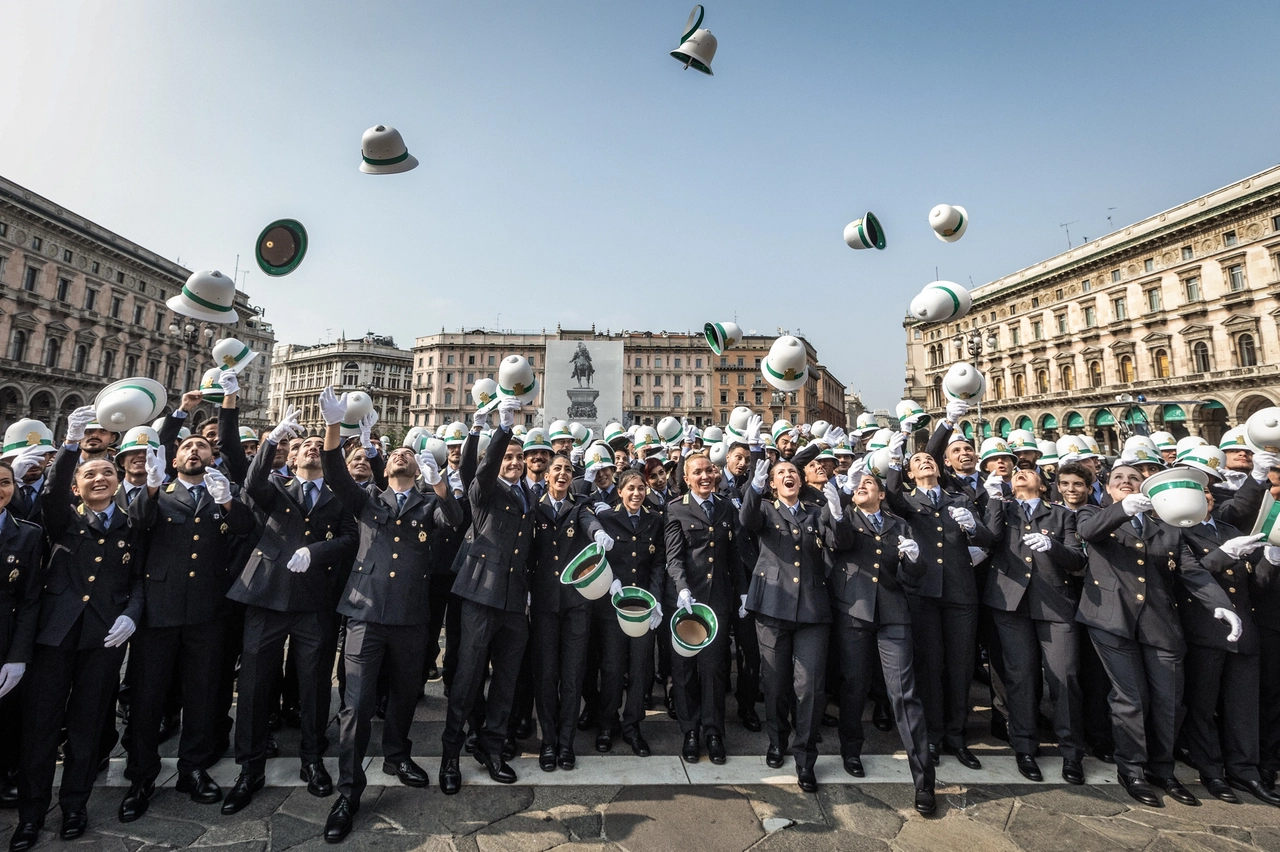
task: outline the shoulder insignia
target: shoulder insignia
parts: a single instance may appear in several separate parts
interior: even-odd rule
[[[82,503],[77,506],[77,511],[82,517],[85,511],[85,507],[83,503]]]
[[[172,493],[176,486],[176,482],[169,484],[167,488],[165,489],[166,493]]]

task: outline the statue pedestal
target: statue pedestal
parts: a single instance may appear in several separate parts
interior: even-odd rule
[[[597,409],[595,402],[599,395],[599,391],[589,388],[571,388],[566,391],[570,399],[570,403],[567,414],[570,419],[582,421],[597,419]]]

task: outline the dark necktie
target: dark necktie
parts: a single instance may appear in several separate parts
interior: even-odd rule
[[[554,515],[558,516],[560,512],[563,501],[559,501],[552,499],[551,503],[553,507],[553,511]]]
[[[396,498],[398,509],[398,513],[403,513],[407,499],[407,493],[397,492],[396,494]]]
[[[882,523],[880,515],[876,514],[868,516],[872,526],[877,533],[882,533]]]
[[[520,484],[516,483],[512,488],[520,502],[522,510],[522,513],[527,513],[528,509],[528,505],[524,491]]]
[[[194,504],[198,506],[203,498],[205,489],[203,485],[194,485],[189,488],[189,493]]]
[[[545,484],[541,482],[535,482],[532,487],[533,498],[534,502],[540,501],[545,491]]]
[[[1032,512],[1033,512],[1031,504],[1028,502],[1023,502],[1023,506],[1025,518],[1030,521],[1032,517]]]
[[[34,502],[35,491],[34,486],[28,485],[22,485],[21,490],[27,504],[30,505]]]
[[[1141,515],[1135,515],[1132,520],[1132,525],[1139,537],[1143,537],[1144,527],[1143,519]]]
[[[713,518],[714,507],[711,498],[707,498],[702,504],[702,507],[709,521]]]
[[[109,529],[110,517],[106,512],[96,513],[101,526],[104,531]]]
[[[314,498],[316,487],[313,481],[303,481],[303,493],[304,491],[303,503],[305,511],[310,512],[314,504]]]
[[[639,515],[631,515],[630,520],[633,531],[638,531],[639,521]]]
[[[130,489],[126,489],[126,505],[131,505],[141,487]]]
[[[939,504],[939,499],[936,490],[929,490],[928,494],[933,507],[937,508]]]

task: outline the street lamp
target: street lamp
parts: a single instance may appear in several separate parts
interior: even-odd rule
[[[199,326],[188,319],[180,328],[176,322],[170,324],[168,328],[170,334],[179,337],[185,345],[185,351],[181,382],[185,384],[190,362],[192,347],[203,337],[207,344],[215,334],[213,328],[207,325]],[[194,390],[194,388],[185,388],[180,387],[179,391]]]
[[[958,331],[952,339],[958,359],[967,351],[976,369],[979,367],[979,362],[984,350],[984,335],[986,346],[994,350],[999,342],[995,328],[989,329],[985,334],[975,325],[967,334]],[[981,409],[981,397],[979,397],[976,406],[976,437],[979,444],[985,436],[982,429],[983,425]]]

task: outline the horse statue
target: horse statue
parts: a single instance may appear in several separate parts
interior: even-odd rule
[[[571,358],[570,362],[573,366],[571,377],[577,381],[578,387],[590,386],[595,372],[590,355],[584,344],[579,343],[578,347]]]

